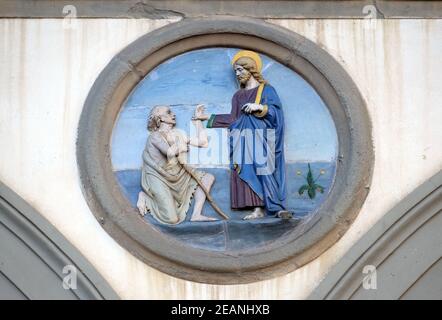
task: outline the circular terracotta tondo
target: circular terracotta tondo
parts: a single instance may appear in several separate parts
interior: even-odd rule
[[[173,276],[194,281],[219,284],[246,283],[270,278],[290,272],[316,258],[340,238],[348,228],[358,213],[368,193],[374,161],[370,122],[365,104],[356,86],[348,74],[328,53],[312,42],[293,32],[259,20],[229,17],[215,17],[208,19],[189,19],[163,27],[136,40],[112,59],[96,80],[85,102],[78,129],[77,157],[83,192],[91,210],[103,227],[118,243],[147,264]],[[254,249],[231,252],[218,252],[198,249],[176,241],[146,223],[122,193],[113,173],[110,157],[110,142],[112,131],[121,107],[134,88],[152,69],[174,56],[193,50],[213,47],[226,47],[241,48],[260,52],[290,68],[303,77],[317,92],[328,107],[336,128],[339,146],[339,154],[334,184],[315,218],[306,225],[302,235],[289,233],[266,245]]]

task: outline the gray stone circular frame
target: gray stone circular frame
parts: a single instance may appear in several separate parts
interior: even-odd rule
[[[103,227],[118,243],[147,264],[173,276],[199,282],[219,284],[247,283],[266,279],[290,272],[314,259],[335,243],[349,227],[358,213],[369,191],[374,160],[370,120],[362,97],[353,81],[340,65],[326,52],[314,43],[295,33],[263,21],[236,17],[217,17],[212,18],[186,19],[151,32],[139,38],[113,58],[96,80],[86,100],[78,128],[77,157],[83,192],[91,210]],[[328,107],[336,125],[339,144],[339,159],[337,165],[335,182],[326,200],[320,207],[315,219],[309,222],[302,237],[289,233],[265,246],[245,251],[215,252],[193,248],[164,235],[145,222],[123,195],[113,173],[110,157],[110,141],[113,128],[119,112],[129,94],[148,72],[167,59],[190,50],[219,46],[224,47],[239,47],[258,51],[269,56],[296,71],[315,88]]]

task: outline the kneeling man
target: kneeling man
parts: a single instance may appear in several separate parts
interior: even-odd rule
[[[206,132],[200,121],[207,120],[208,116],[204,114],[204,105],[198,105],[192,121],[196,128],[197,136],[189,138],[183,131],[175,128],[176,118],[169,106],[156,106],[150,111],[147,128],[150,132],[143,154],[143,163],[141,181],[142,190],[139,194],[137,206],[142,216],[149,213],[158,221],[165,224],[178,224],[184,221],[193,197],[195,198],[195,203],[191,221],[211,221],[216,219],[204,216],[201,213],[206,196],[203,190],[182,165],[186,160],[186,156],[190,145],[198,147],[208,147],[208,140]],[[213,175],[187,166],[202,183],[206,190],[210,191],[215,179]]]

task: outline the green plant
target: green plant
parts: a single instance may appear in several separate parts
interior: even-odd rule
[[[310,199],[314,199],[316,196],[316,191],[319,191],[320,193],[324,193],[324,187],[316,183],[317,179],[323,174],[326,172],[322,169],[316,179],[313,178],[313,174],[311,168],[310,163],[308,163],[308,172],[306,177],[307,184],[302,185],[299,189],[298,191],[299,195],[303,195],[306,190]],[[300,173],[298,170],[298,175],[300,175]]]

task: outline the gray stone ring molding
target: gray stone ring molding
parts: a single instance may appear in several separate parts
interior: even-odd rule
[[[369,191],[374,160],[370,121],[364,101],[355,84],[338,62],[316,44],[293,32],[263,21],[236,17],[218,17],[189,19],[174,23],[144,35],[128,46],[112,59],[96,80],[85,102],[78,128],[77,158],[83,193],[91,210],[103,227],[118,243],[147,264],[170,275],[188,280],[206,283],[223,284],[247,283],[267,279],[288,273],[316,258],[338,240],[350,226],[358,213]],[[110,157],[110,141],[113,127],[121,107],[130,93],[149,71],[167,59],[190,50],[219,46],[224,47],[238,47],[258,51],[269,56],[296,71],[313,86],[328,107],[335,123],[339,144],[339,160],[337,165],[335,182],[328,196],[302,236],[287,234],[268,245],[247,251],[215,252],[193,248],[180,243],[161,233],[145,222],[124,196],[113,173]]]

